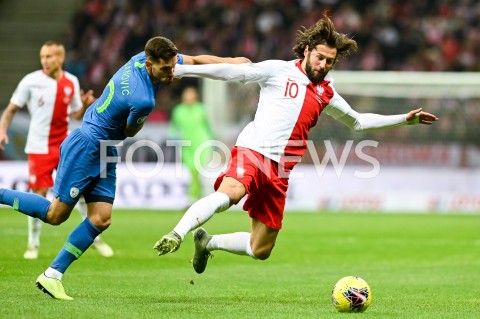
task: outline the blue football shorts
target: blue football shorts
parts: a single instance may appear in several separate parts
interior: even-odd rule
[[[69,204],[75,204],[79,199],[83,195],[87,203],[94,202],[102,202],[113,203],[115,197],[116,183],[116,162],[111,159],[117,158],[118,154],[116,146],[107,146],[106,152],[107,160],[101,161],[100,150],[100,144],[91,140],[82,132],[81,128],[77,128],[65,139],[60,148],[60,159],[53,190],[54,196],[59,198],[61,202]]]

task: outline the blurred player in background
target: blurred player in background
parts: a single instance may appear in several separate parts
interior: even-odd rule
[[[36,194],[46,197],[49,189],[54,185],[52,175],[58,164],[60,156],[60,145],[67,136],[69,120],[69,116],[77,120],[81,120],[87,108],[95,99],[92,91],[85,93],[80,89],[77,77],[63,70],[62,66],[65,59],[65,50],[63,44],[53,41],[46,41],[40,49],[40,61],[43,69],[27,74],[19,83],[8,105],[2,114],[0,121],[0,151],[4,150],[3,143],[9,143],[7,133],[15,113],[26,105],[31,117],[25,151],[28,155],[29,176],[28,181],[28,187]],[[38,259],[42,221],[37,218],[28,216],[28,241],[27,250],[24,254],[24,259]],[[98,236],[94,241],[94,246],[102,256],[109,257],[113,255],[113,250]],[[76,207],[84,220],[87,216],[87,208],[85,203],[82,199]]]
[[[88,217],[71,233],[63,247],[48,269],[37,278],[37,287],[54,298],[64,300],[73,300],[65,292],[62,281],[63,275],[70,265],[84,253],[98,236],[110,225],[116,185],[116,164],[119,159],[116,145],[129,137],[135,136],[140,130],[155,106],[156,93],[162,86],[170,84],[173,80],[173,74],[176,64],[233,63],[250,62],[245,58],[222,58],[208,55],[190,56],[179,54],[177,49],[171,41],[163,37],[155,37],[147,41],[144,51],[134,56],[114,74],[101,95],[86,111],[81,127],[74,130],[63,142],[60,149],[60,160],[53,189],[54,197],[52,202],[39,195],[0,188],[0,203],[8,205],[27,215],[38,218],[49,224],[58,225],[67,220],[81,195],[86,199],[88,210]]]
[[[189,170],[191,177],[188,194],[188,204],[190,205],[202,197],[202,181],[197,166],[205,167],[211,159],[212,153],[211,146],[198,148],[203,143],[214,138],[207,116],[206,110],[203,105],[199,100],[197,88],[193,87],[186,87],[182,93],[182,102],[173,108],[169,131],[169,136],[182,139],[183,142],[188,144],[182,146],[181,150],[182,162]],[[201,153],[195,154],[196,150]]]
[[[294,51],[299,60],[286,61],[274,60],[238,65],[179,66],[174,75],[180,77],[203,77],[220,80],[258,83],[261,87],[259,101],[255,117],[241,132],[233,149],[227,170],[218,177],[214,187],[216,191],[193,204],[170,233],[162,237],[154,246],[161,255],[177,250],[188,232],[196,228],[194,233],[195,251],[192,262],[196,273],[202,273],[205,269],[211,251],[220,250],[264,260],[269,257],[275,244],[278,233],[282,226],[289,174],[306,150],[309,130],[315,125],[322,111],[354,130],[362,131],[389,128],[410,124],[430,124],[438,118],[417,108],[405,114],[383,116],[370,113],[357,113],[334,89],[333,80],[328,74],[338,59],[345,57],[357,49],[357,43],[346,35],[337,33],[332,22],[326,15],[310,28],[299,30]],[[224,211],[241,200],[247,193],[248,197],[243,207],[251,218],[251,232],[241,232],[211,236],[202,228],[197,228],[207,221],[216,213]]]

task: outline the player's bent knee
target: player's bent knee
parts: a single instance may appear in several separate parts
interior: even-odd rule
[[[49,214],[51,213],[47,214],[45,222],[52,225],[56,226],[61,224],[67,220],[69,215],[67,213],[66,217],[64,214]]]
[[[255,257],[256,258],[260,260],[265,260],[269,258],[271,254],[273,247],[271,248],[264,247],[260,248],[252,249],[253,254]]]
[[[90,219],[90,220],[93,225],[98,228],[102,231],[106,230],[111,224],[111,218],[102,218],[99,216],[92,216],[88,218]]]
[[[243,197],[244,196],[240,196],[237,194],[235,194],[231,196],[229,195],[231,205],[235,205],[238,204]]]
[[[66,221],[69,217],[75,205],[76,204],[67,204],[62,202],[57,198],[55,198],[52,202],[47,213],[45,217],[45,222],[52,225],[59,225]]]
[[[243,184],[236,180],[230,177],[225,177],[223,181],[217,191],[220,192],[227,194],[230,200],[231,205],[232,204],[236,204],[245,196],[246,192],[245,187]]]
[[[269,258],[270,254],[270,252],[266,252],[256,253],[254,251],[254,255],[257,259],[261,260],[265,260]]]
[[[111,224],[111,220],[110,219],[107,221],[102,221],[104,222],[100,224],[102,225],[96,226],[103,231],[107,229]]]

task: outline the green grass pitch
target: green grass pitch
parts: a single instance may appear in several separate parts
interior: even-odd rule
[[[22,255],[26,246],[26,217],[10,209],[0,209],[0,318],[177,318],[352,318],[478,318],[480,311],[480,215],[385,214],[349,213],[287,213],[274,252],[266,262],[216,251],[204,274],[198,276],[189,264],[193,251],[193,240],[189,235],[177,253],[158,257],[152,247],[157,240],[174,226],[182,212],[161,212],[134,210],[115,210],[113,216],[112,225],[103,236],[115,249],[115,257],[108,259],[102,258],[92,248],[70,267],[63,280],[67,293],[76,299],[71,302],[57,301],[42,293],[35,286],[35,278],[49,265],[70,232],[81,219],[75,211],[66,223],[57,227],[44,225],[40,258],[35,261],[23,260]],[[345,275],[357,275],[365,279],[372,288],[373,300],[369,309],[363,314],[341,314],[336,312],[330,300],[331,289],[337,280]],[[226,212],[214,217],[205,227],[211,233],[249,230],[249,220],[246,214],[238,212]]]

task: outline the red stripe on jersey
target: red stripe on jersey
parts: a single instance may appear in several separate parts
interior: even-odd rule
[[[54,107],[52,119],[50,126],[49,141],[48,143],[50,149],[50,147],[58,148],[65,138],[66,138],[68,129],[68,106],[73,98],[74,92],[74,85],[72,81],[71,81],[63,75],[57,82],[57,92],[54,104]]]
[[[332,87],[329,85],[330,81],[322,81],[319,83],[315,84],[311,82],[307,85],[304,101],[299,116],[290,136],[288,143],[284,151],[284,157],[281,158],[281,163],[289,169],[292,169],[306,150],[308,137],[310,129],[315,126],[322,111],[329,103],[334,94]],[[296,65],[303,71],[300,67],[300,60]],[[298,160],[294,160],[296,157]]]

